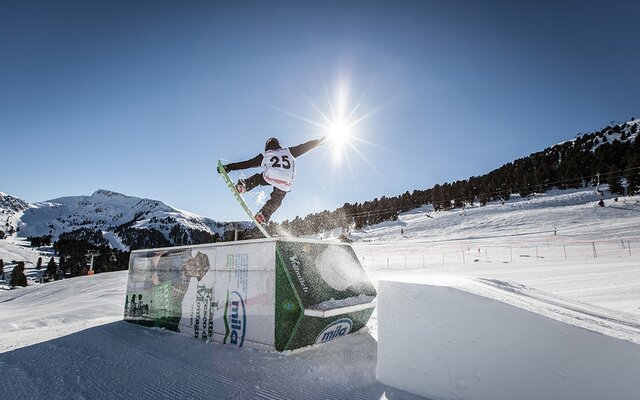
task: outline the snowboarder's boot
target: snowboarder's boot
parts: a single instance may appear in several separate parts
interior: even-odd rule
[[[266,224],[266,220],[265,218],[261,212],[259,212],[255,215],[255,219],[259,224],[264,225]]]
[[[243,193],[246,191],[246,187],[245,180],[243,179],[239,179],[238,183],[235,186],[236,189],[238,193],[242,194]]]

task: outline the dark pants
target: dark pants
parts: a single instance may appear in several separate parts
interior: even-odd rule
[[[287,192],[275,187],[273,187],[270,197],[259,211],[264,217],[266,221],[269,221],[271,216],[280,206]],[[256,173],[245,180],[245,187],[247,192],[258,186],[270,186],[270,184],[266,181],[261,173]]]

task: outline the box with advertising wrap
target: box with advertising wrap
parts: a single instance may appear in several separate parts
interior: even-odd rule
[[[268,239],[134,251],[131,255],[124,313],[124,320],[148,326],[163,327],[201,340],[218,342],[234,346],[283,351],[328,341],[356,331],[365,326],[374,309],[376,292],[351,247],[347,244],[273,238]]]

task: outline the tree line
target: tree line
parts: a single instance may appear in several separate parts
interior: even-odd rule
[[[638,124],[634,122],[628,124],[614,125],[592,133],[579,136],[574,140],[559,144],[508,163],[486,174],[449,183],[437,184],[430,188],[416,190],[393,197],[384,196],[360,203],[347,203],[334,211],[324,211],[284,221],[280,224],[270,223],[268,229],[276,233],[279,227],[295,235],[311,235],[339,228],[345,231],[383,222],[396,220],[399,214],[424,205],[432,205],[435,211],[444,211],[474,205],[485,206],[488,202],[509,200],[513,196],[528,197],[535,193],[543,193],[552,188],[565,189],[587,187],[595,187],[599,184],[607,184],[612,193],[622,195],[632,195],[640,193],[640,142],[637,138]],[[258,236],[255,232],[244,236],[248,238]]]
[[[53,246],[54,250],[59,257],[59,264],[57,265],[51,260],[47,268],[48,273],[60,274],[59,271],[66,277],[72,277],[86,275],[89,269],[90,253],[94,253],[93,262],[93,269],[94,273],[106,272],[124,270],[128,269],[130,252],[113,249],[108,244],[94,245],[83,239],[67,238],[63,233]]]

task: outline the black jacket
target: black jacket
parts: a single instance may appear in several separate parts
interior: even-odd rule
[[[251,168],[260,167],[262,163],[263,157],[262,153],[253,158],[248,160],[235,163],[231,163],[224,166],[224,167],[227,172],[235,170],[239,170]],[[296,158],[313,149],[319,146],[324,143],[324,139],[322,138],[320,139],[315,139],[293,147],[290,147],[289,150],[294,158]]]

